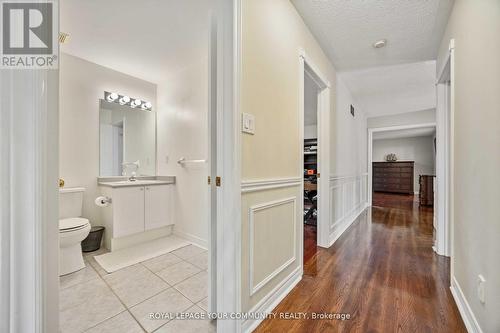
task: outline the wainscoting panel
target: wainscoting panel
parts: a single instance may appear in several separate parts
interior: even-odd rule
[[[302,244],[301,231],[303,227],[302,218],[302,175],[296,177],[272,179],[243,180],[241,186],[242,197],[241,264],[241,310],[245,312],[270,312],[300,280],[302,276]],[[250,319],[242,321],[244,332],[250,331],[258,325],[260,318]]]
[[[273,278],[285,269],[296,260],[296,220],[297,202],[296,197],[291,197],[251,206],[249,212],[249,223],[250,237],[249,241],[250,249],[250,276],[251,296],[257,292]]]
[[[330,177],[330,191],[331,195],[330,206],[331,215],[330,226],[330,247],[340,236],[354,221],[357,217],[367,206],[367,174],[363,174],[356,176],[334,176]]]

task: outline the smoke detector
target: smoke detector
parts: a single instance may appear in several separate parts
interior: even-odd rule
[[[386,46],[387,42],[387,40],[386,39],[383,39],[379,40],[373,43],[373,47],[376,48],[382,48]]]

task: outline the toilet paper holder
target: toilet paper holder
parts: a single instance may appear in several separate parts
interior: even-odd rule
[[[104,207],[112,203],[112,199],[110,197],[104,196],[100,196],[95,199],[95,204],[99,206],[104,206]]]

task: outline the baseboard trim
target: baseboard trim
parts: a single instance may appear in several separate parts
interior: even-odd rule
[[[271,313],[274,308],[279,304],[300,281],[302,278],[302,272],[301,267],[297,267],[292,273],[279,284],[267,295],[248,312],[251,313]],[[251,332],[256,329],[259,324],[265,319],[260,318],[258,319],[248,319],[242,323],[242,332],[247,333]]]
[[[461,288],[458,282],[454,276],[452,276],[450,289],[454,299],[466,328],[469,333],[481,333],[483,332],[479,325],[475,316],[463,293]]]
[[[174,229],[176,228],[174,226],[173,234],[176,236],[183,238],[200,247],[206,250],[208,249],[208,244],[207,240],[201,239],[201,238],[191,234],[178,230]]]
[[[369,203],[364,203],[352,214],[342,221],[337,223],[333,226],[334,231],[330,233],[329,238],[329,246],[327,247],[331,247],[340,237],[352,224],[366,208],[370,207]]]

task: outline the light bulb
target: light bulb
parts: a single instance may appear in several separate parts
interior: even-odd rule
[[[142,104],[142,108],[145,109],[151,109],[152,105],[150,102],[144,102],[146,103]]]
[[[143,102],[139,99],[134,99],[132,103],[131,104],[132,107],[137,107],[141,105],[142,103]]]
[[[112,102],[114,102],[119,97],[117,93],[111,93],[107,95],[107,101]]]
[[[127,96],[122,96],[122,97],[119,101],[121,105],[124,105],[130,102],[130,98]]]

